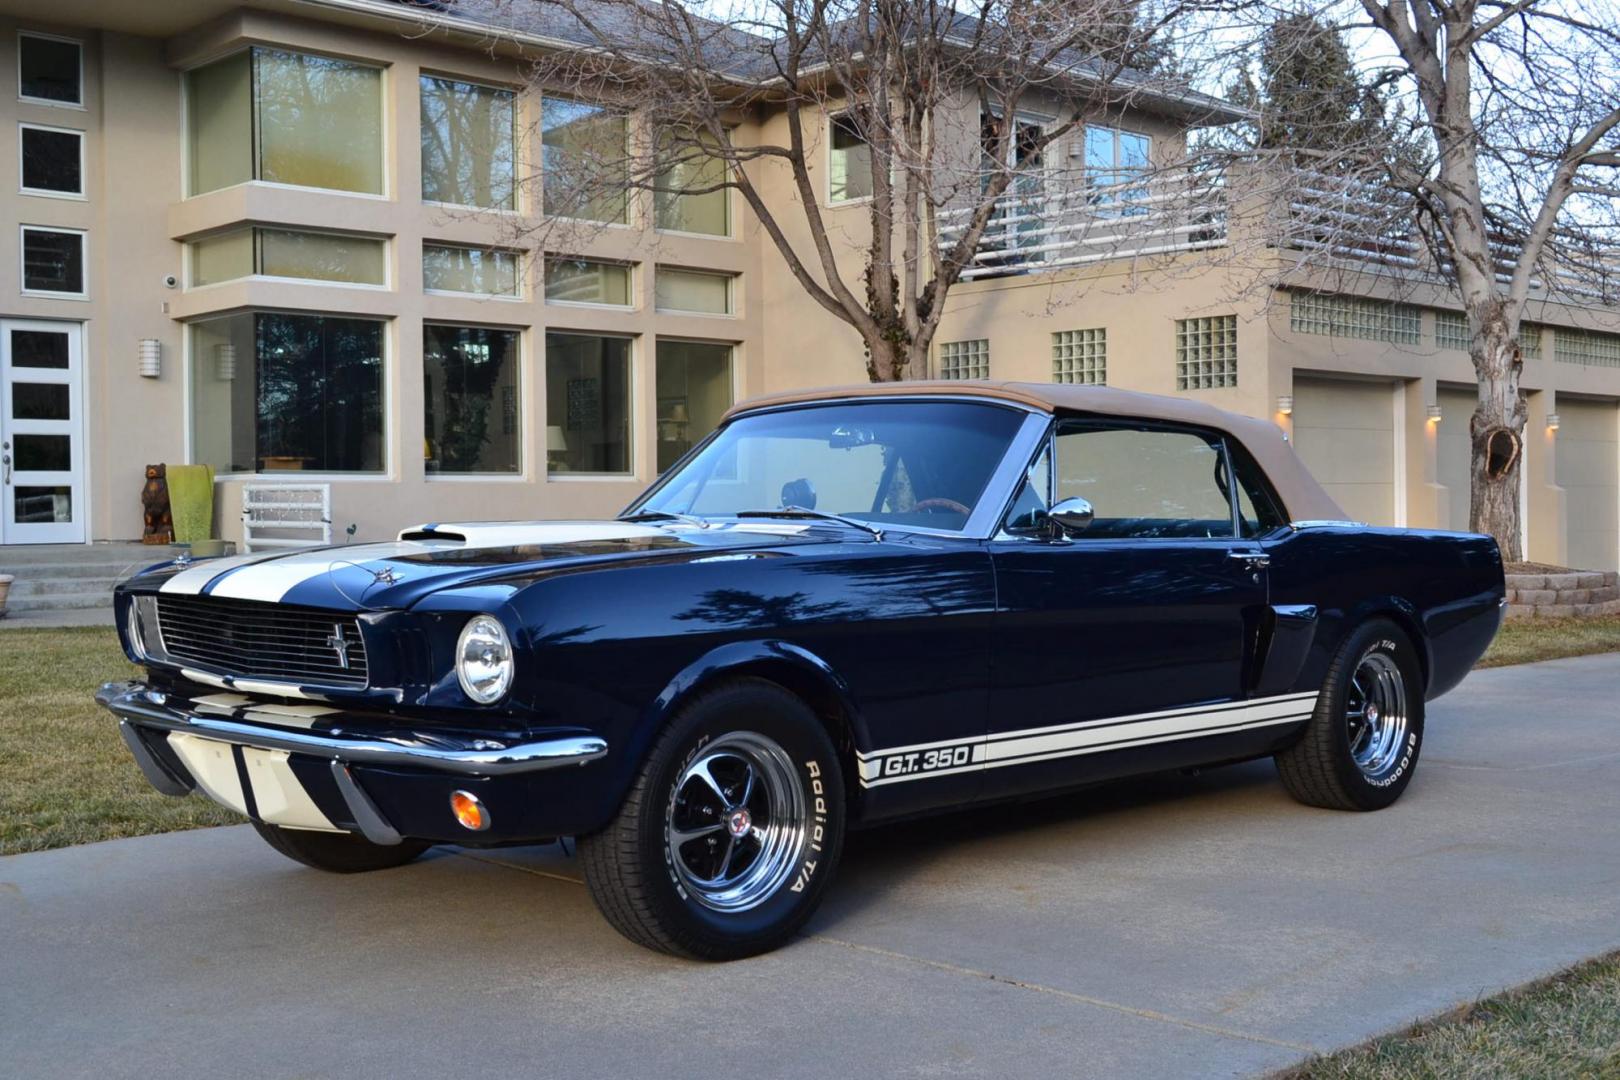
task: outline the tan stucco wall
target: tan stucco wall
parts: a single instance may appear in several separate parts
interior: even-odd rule
[[[366,539],[426,518],[594,516],[616,512],[656,475],[654,347],[659,336],[733,344],[735,396],[864,380],[864,357],[855,332],[808,299],[739,196],[732,199],[733,239],[656,235],[641,204],[630,227],[566,232],[535,214],[533,189],[518,215],[466,214],[420,203],[417,76],[423,71],[518,87],[521,66],[474,43],[312,21],[317,8],[296,7],[304,16],[195,4],[209,18],[170,38],[29,23],[28,27],[82,39],[86,46],[86,109],[28,105],[0,93],[7,137],[0,140],[0,206],[12,227],[0,231],[0,317],[50,318],[84,323],[91,537],[138,536],[141,466],[150,461],[183,462],[187,453],[187,321],[256,308],[373,316],[388,320],[386,472],[371,478],[332,478],[335,532],[352,522]],[[977,281],[952,290],[937,341],[987,338],[993,378],[1051,379],[1053,332],[1106,328],[1110,385],[1175,394],[1175,319],[1232,313],[1238,317],[1238,386],[1192,392],[1214,404],[1290,424],[1275,402],[1313,379],[1373,378],[1391,409],[1388,516],[1413,525],[1467,525],[1457,497],[1456,440],[1465,438],[1471,373],[1466,355],[1433,347],[1432,315],[1424,315],[1423,346],[1400,346],[1295,333],[1290,329],[1287,296],[1266,286],[1279,267],[1212,253]],[[387,196],[376,198],[254,184],[183,198],[181,69],[252,42],[329,53],[383,65],[388,118]],[[523,472],[501,479],[428,477],[423,466],[422,324],[431,321],[518,328],[524,336]],[[634,337],[634,471],[621,479],[545,475],[544,334],[548,329],[623,334]],[[164,274],[183,275],[184,241],[246,223],[337,229],[389,237],[391,281],[385,290],[254,279],[194,290],[164,288]],[[532,267],[525,299],[512,301],[423,294],[419,253],[423,240],[524,246],[636,263],[635,303],[631,311],[544,304]],[[1559,562],[1570,549],[1564,481],[1572,468],[1544,416],[1570,401],[1620,402],[1620,369],[1556,363],[1549,332],[1541,358],[1525,364],[1532,414],[1526,455],[1530,554]],[[87,131],[87,198],[73,201],[15,194],[18,119]],[[61,300],[20,295],[18,222],[89,230],[89,300]],[[733,317],[661,314],[652,307],[653,272],[659,263],[740,274]],[[866,205],[826,206],[826,127],[811,139],[814,197],[832,228],[844,280],[861,292],[859,251],[869,229]],[[763,161],[750,171],[793,243],[819,276],[799,202],[785,169]],[[1120,127],[1150,133],[1161,161],[1181,151],[1180,126],[1139,111],[1116,119]],[[1612,313],[1537,303],[1527,317],[1547,324],[1620,328]],[[16,86],[15,20],[0,18],[0,86]],[[136,374],[136,343],[149,336],[163,342],[163,375],[154,381]],[[977,102],[965,95],[953,136],[969,159],[976,152]],[[241,478],[220,482],[220,527],[235,537]],[[523,99],[527,168],[537,176],[537,99]],[[1335,276],[1332,284],[1373,295],[1392,295],[1386,282]],[[1425,306],[1454,306],[1442,291],[1410,288],[1400,298]],[[1054,146],[1052,168],[1071,169],[1074,134]],[[761,124],[765,140],[782,137],[780,116],[744,121]],[[1425,409],[1437,401],[1445,419],[1428,424]]]

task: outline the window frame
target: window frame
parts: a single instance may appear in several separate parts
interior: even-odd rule
[[[538,381],[546,388],[540,426],[542,431],[550,426],[549,363],[549,339],[552,335],[579,338],[615,339],[626,342],[627,392],[626,470],[621,472],[590,472],[553,469],[543,446],[538,449],[541,456],[541,473],[546,483],[602,482],[641,483],[639,457],[642,445],[640,426],[643,418],[640,397],[642,370],[642,335],[636,332],[606,331],[547,325],[539,334],[539,354],[536,365]]]
[[[17,99],[20,103],[88,111],[85,101],[85,42],[81,39],[38,31],[19,29],[17,33],[16,59],[17,63]],[[70,102],[36,97],[23,93],[22,51],[25,38],[75,45],[78,56],[78,95],[76,101]]]
[[[520,89],[483,80],[468,78],[434,69],[422,68],[418,70],[418,141],[423,123],[420,107],[423,80],[431,79],[511,94],[513,123],[512,139],[512,208],[486,207],[421,198],[421,205],[521,217],[525,213],[524,180],[521,174],[524,163],[519,132],[523,124],[523,97]],[[419,147],[418,173],[419,179],[426,174],[421,165]],[[488,295],[484,294],[451,294],[456,295]],[[449,246],[474,246],[470,245],[444,245]],[[385,105],[385,123],[387,118]]]
[[[626,107],[560,94],[541,93],[539,106],[540,148],[540,182],[537,212],[539,216],[569,223],[575,222],[603,228],[632,229],[640,227],[637,200],[628,179],[622,197],[624,201],[623,220],[602,220],[555,213],[548,207],[545,192],[545,183],[548,172],[545,163],[545,106],[548,99],[599,110],[603,114],[617,117],[624,122],[626,169],[628,175],[633,112]]]
[[[456,297],[472,297],[481,300],[495,300],[507,302],[523,302],[526,298],[524,271],[524,259],[527,253],[522,249],[457,242],[435,240],[424,237],[421,242],[421,255],[419,264],[422,268],[423,294]],[[429,247],[436,248],[471,250],[490,253],[505,253],[514,257],[514,279],[515,291],[511,293],[472,292],[429,287],[426,283],[426,252]]]
[[[215,479],[261,480],[289,482],[303,481],[362,483],[397,483],[394,411],[396,404],[396,374],[393,368],[398,350],[396,340],[398,317],[389,315],[336,313],[270,305],[250,305],[233,311],[213,312],[181,320],[183,359],[182,365],[183,423],[183,452],[186,463],[197,464],[195,382],[200,376],[196,368],[202,361],[193,348],[192,326],[246,315],[254,320],[263,315],[310,316],[376,322],[380,328],[380,415],[382,422],[380,441],[382,467],[380,471],[348,472],[230,471],[215,471]]]
[[[90,255],[89,251],[88,230],[62,226],[19,223],[19,292],[25,296],[83,301],[89,301]],[[27,287],[26,252],[27,236],[29,232],[53,233],[78,236],[79,240],[81,267],[81,291],[75,292],[35,289]]]
[[[1058,483],[1057,437],[1067,432],[1125,430],[1150,431],[1195,436],[1215,446],[1229,482],[1226,498],[1231,535],[1222,537],[1095,537],[1089,542],[1099,547],[1106,544],[1190,544],[1227,546],[1255,542],[1270,534],[1263,532],[1254,537],[1245,537],[1237,492],[1238,482],[1228,433],[1191,424],[1129,416],[1092,417],[1056,415],[1026,464],[1008,506],[1003,510],[995,535],[1006,539],[1047,542],[1064,546],[1087,541],[1085,537],[1058,537],[1009,527],[1009,521],[1029,472],[1045,453],[1050,455],[1051,465],[1047,473],[1047,491],[1043,494],[1047,508],[1054,506]],[[1273,504],[1286,520],[1287,514],[1261,469],[1260,473]]]
[[[638,263],[605,258],[546,254],[541,257],[541,280],[540,299],[544,305],[557,307],[616,312],[622,313],[637,310]],[[566,262],[579,262],[622,267],[627,273],[627,302],[621,305],[603,302],[553,299],[546,294],[547,284],[546,277],[550,262],[554,260]]]
[[[184,291],[190,292],[243,283],[290,283],[323,287],[361,289],[376,292],[391,292],[394,287],[393,252],[393,236],[277,224],[254,223],[241,228],[228,228],[186,240],[183,259]],[[285,233],[325,235],[380,242],[383,246],[383,280],[381,284],[267,274],[259,272],[259,238],[257,234],[262,230]],[[229,235],[241,231],[250,232],[250,248],[253,270],[249,274],[200,285],[194,283],[192,253],[195,242]],[[488,294],[470,294],[483,297]]]
[[[742,239],[739,234],[737,204],[733,197],[735,193],[734,188],[726,187],[719,192],[724,198],[726,228],[724,233],[695,232],[688,230],[663,228],[658,225],[657,192],[654,193],[651,217],[652,230],[658,234],[718,241],[738,242]],[[677,199],[686,197],[685,192],[677,194],[671,193]],[[731,173],[730,165],[725,165],[726,173]],[[663,176],[663,170],[659,169],[659,176]],[[727,127],[728,137],[731,129]]]
[[[827,113],[826,129],[826,176],[823,186],[825,205],[829,208],[846,208],[870,203],[875,197],[875,193],[854,198],[837,199],[833,195],[833,133],[836,122],[840,119],[859,111],[860,105],[851,105],[836,111]],[[874,178],[873,185],[875,190],[875,162],[870,162]],[[870,142],[863,137],[863,143],[870,151]]]
[[[391,86],[389,80],[391,65],[350,56],[293,46],[264,43],[233,48],[181,70],[181,146],[180,161],[182,201],[252,185],[277,190],[303,191],[388,202],[394,199],[392,166],[394,149],[393,116],[390,107]],[[261,153],[257,69],[251,54],[259,49],[338,61],[376,70],[379,74],[380,181],[382,190],[377,193],[264,180],[259,177]],[[249,53],[249,114],[246,118],[251,130],[249,144],[252,155],[250,179],[200,192],[191,191],[191,152],[190,143],[191,103],[186,78],[192,71],[218,63],[243,52]]]
[[[679,265],[655,264],[654,271],[653,308],[655,313],[716,319],[734,320],[739,317],[736,301],[736,284],[741,275],[736,272],[693,268]],[[657,278],[666,271],[673,271],[678,274],[722,278],[726,289],[725,312],[716,312],[659,306],[657,298]]]
[[[87,187],[86,133],[83,129],[69,128],[27,121],[18,121],[18,191],[19,195],[82,201],[88,200]],[[79,162],[78,168],[79,190],[75,192],[28,187],[26,183],[25,166],[24,133],[31,130],[73,135],[77,137]]]
[[[517,469],[509,472],[460,472],[422,471],[426,483],[464,483],[468,482],[527,483],[533,480],[530,464],[533,430],[532,405],[535,378],[530,369],[531,328],[524,326],[424,317],[421,321],[424,367],[422,373],[425,379],[426,335],[430,327],[447,327],[459,329],[478,329],[517,334],[516,402],[518,446]],[[423,386],[424,420],[427,396]],[[484,294],[451,294],[450,295],[484,295]]]

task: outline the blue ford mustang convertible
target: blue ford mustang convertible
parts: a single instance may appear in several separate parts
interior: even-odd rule
[[[99,692],[152,785],[173,796],[197,790],[247,816],[272,848],[315,868],[353,872],[400,865],[437,843],[493,847],[576,835],[588,887],[608,921],[635,942],[677,954],[718,960],[779,946],[808,918],[831,881],[848,828],[991,801],[1036,796],[1120,776],[1274,756],[1284,786],[1303,803],[1349,811],[1385,808],[1409,785],[1422,747],[1425,702],[1458,684],[1498,629],[1505,589],[1498,547],[1485,536],[1375,528],[1350,522],[1301,465],[1278,427],[1192,402],[1089,387],[952,382],[903,384],[777,397],[744,405],[613,522],[423,524],[384,544],[162,564],[123,584],[115,597],[123,646],[147,676]]]

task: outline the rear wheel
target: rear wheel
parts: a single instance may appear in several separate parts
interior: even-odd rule
[[[629,940],[656,950],[698,959],[728,960],[768,951],[785,943],[813,912],[833,873],[841,847],[844,825],[844,791],[835,749],[818,717],[799,699],[772,683],[747,678],[705,692],[680,711],[649,755],[614,821],[601,831],[580,839],[580,855],[590,893],[608,921]]]
[[[1345,642],[1330,667],[1314,713],[1301,739],[1275,756],[1285,788],[1302,803],[1332,809],[1374,811],[1394,803],[1409,783],[1421,749],[1424,724],[1424,703],[1421,670],[1414,647],[1403,631],[1386,619],[1372,619],[1358,627]]]
[[[373,843],[358,834],[292,829],[254,821],[253,826],[270,846],[285,856],[310,867],[337,873],[356,873],[397,867],[413,861],[433,845],[422,841],[404,840],[396,845],[381,845]]]

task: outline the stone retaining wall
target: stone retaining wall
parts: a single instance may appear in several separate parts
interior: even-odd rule
[[[1620,614],[1620,574],[1613,572],[1571,572],[1555,574],[1507,574],[1506,579],[1508,617],[1560,617]]]

